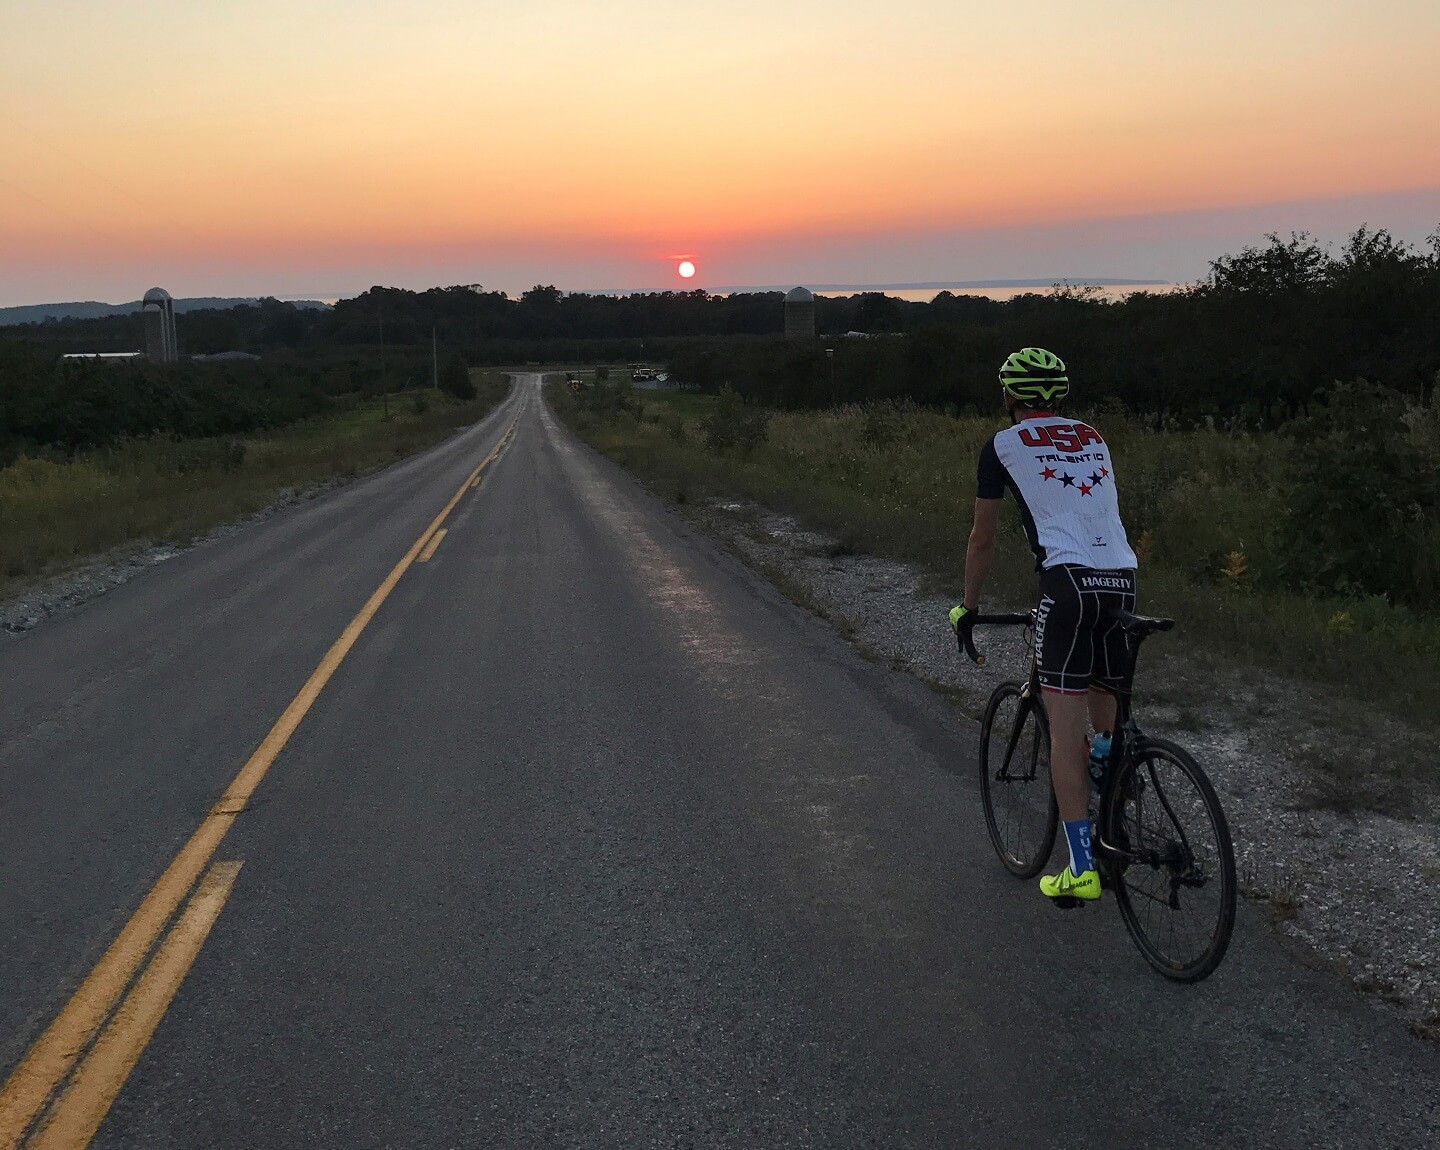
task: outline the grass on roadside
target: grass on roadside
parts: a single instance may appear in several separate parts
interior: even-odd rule
[[[1370,599],[1313,598],[1266,589],[1255,579],[1277,520],[1287,513],[1265,442],[1215,431],[1152,432],[1111,411],[1096,418],[1115,448],[1122,478],[1122,506],[1142,561],[1142,610],[1176,616],[1186,643],[1223,662],[1228,659],[1341,688],[1351,697],[1425,724],[1440,718],[1440,616]],[[549,389],[555,408],[585,439],[648,482],[660,495],[680,504],[721,497],[751,500],[789,514],[836,538],[839,551],[881,554],[919,565],[937,590],[959,593],[979,448],[1001,421],[886,406],[770,414],[767,435],[751,449],[716,449],[707,426],[719,410],[717,398],[689,392],[569,392]],[[1033,562],[1009,500],[991,588],[1013,588],[1012,605],[1020,605],[1033,584]],[[1172,474],[1176,458],[1189,461],[1183,475]]]
[[[342,413],[299,423],[264,436],[195,440],[154,439],[134,441],[112,449],[82,453],[64,461],[23,457],[0,471],[0,598],[118,548],[161,543],[184,544],[221,524],[248,516],[275,502],[286,491],[339,478],[350,478],[421,450],[485,416],[505,397],[509,383],[503,374],[476,372],[477,398],[459,403],[434,390],[391,395],[387,405],[381,400],[365,401]]]

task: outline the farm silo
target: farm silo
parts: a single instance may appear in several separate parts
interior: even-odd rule
[[[816,333],[815,310],[815,297],[810,291],[798,285],[786,294],[784,304],[784,330],[786,339],[800,339],[813,338]]]
[[[171,363],[178,361],[178,354],[173,299],[165,289],[156,287],[149,290],[144,295],[141,308],[145,335],[145,346],[147,357],[154,362]]]

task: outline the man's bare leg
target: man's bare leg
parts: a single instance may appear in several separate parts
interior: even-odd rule
[[[1113,693],[1098,687],[1092,686],[1088,694],[1088,705],[1090,724],[1096,732],[1113,732],[1117,720],[1118,708],[1116,699]]]
[[[1087,713],[1091,694],[1067,694],[1046,690],[1043,697],[1050,726],[1052,779],[1061,818],[1065,822],[1087,819],[1090,793],[1090,784],[1087,766]]]
[[[1051,766],[1052,780],[1069,850],[1070,864],[1058,875],[1041,877],[1041,892],[1056,900],[1067,899],[1093,900],[1100,897],[1101,890],[1093,858],[1092,829],[1089,819],[1090,782],[1087,766],[1086,730],[1088,714],[1088,692],[1068,695],[1046,690],[1044,695],[1051,731]]]

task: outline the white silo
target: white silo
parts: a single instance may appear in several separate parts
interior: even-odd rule
[[[178,360],[178,353],[173,300],[169,293],[162,288],[156,287],[145,292],[141,309],[145,335],[145,345],[147,357],[154,362],[173,363]]]
[[[815,308],[815,297],[809,290],[798,285],[786,294],[784,304],[784,330],[786,339],[802,339],[813,338],[816,333]]]

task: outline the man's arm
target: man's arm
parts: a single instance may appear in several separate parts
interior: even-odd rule
[[[980,596],[991,569],[999,514],[1000,498],[976,498],[974,516],[966,553],[964,605],[970,611],[978,610]]]

